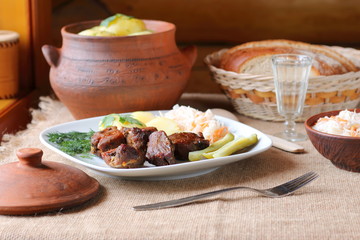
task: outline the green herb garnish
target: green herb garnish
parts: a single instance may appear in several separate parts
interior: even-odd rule
[[[91,131],[87,132],[78,132],[74,131],[65,133],[56,132],[50,133],[47,136],[49,141],[58,145],[61,151],[73,156],[79,154],[87,154],[90,152],[91,146],[90,140],[92,135],[95,133],[92,129]]]
[[[120,127],[120,126],[129,127],[145,127],[145,124],[131,116],[130,114],[110,114],[106,116],[102,118],[102,119],[99,123],[99,129],[101,129],[101,130],[111,126],[115,126]]]
[[[115,114],[111,114],[106,116],[105,116],[100,122],[99,126],[103,126],[101,127],[105,128],[109,126],[112,126],[115,120]]]
[[[141,126],[146,126],[143,123],[129,115],[130,114],[126,114],[124,115],[119,115],[119,122],[126,125],[127,124],[133,124]]]

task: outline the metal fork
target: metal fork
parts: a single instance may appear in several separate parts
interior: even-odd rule
[[[230,191],[242,189],[243,190],[248,190],[256,192],[266,197],[275,198],[283,197],[293,193],[294,192],[314,180],[320,175],[314,172],[309,172],[305,174],[290,181],[269,189],[258,189],[247,187],[240,186],[236,187],[227,188],[210,192],[205,193],[191,196],[174,200],[167,201],[151,204],[136,206],[132,208],[137,211],[149,210],[153,210],[172,207],[184,205],[195,201],[222,193]]]

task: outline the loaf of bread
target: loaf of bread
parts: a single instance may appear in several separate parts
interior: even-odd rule
[[[329,47],[320,45],[310,44],[302,42],[286,40],[266,40],[260,41],[250,42],[240,45],[234,47],[225,52],[221,58],[219,67],[225,70],[240,73],[245,73],[257,75],[272,75],[271,57],[276,54],[283,54],[287,53],[296,54],[302,54],[310,56],[313,58],[313,63],[310,76],[326,76],[359,71],[352,61]]]

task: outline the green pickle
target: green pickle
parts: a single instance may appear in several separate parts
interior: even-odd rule
[[[252,145],[258,142],[258,138],[256,134],[253,134],[248,137],[243,137],[239,138],[227,143],[223,146],[215,151],[204,153],[203,152],[203,156],[209,159],[212,158],[216,158],[221,157],[228,156],[234,153]]]
[[[234,139],[234,135],[231,133],[227,133],[224,137],[210,145],[210,146],[204,149],[196,151],[190,152],[189,153],[188,157],[190,161],[196,161],[200,160],[204,157],[203,154],[215,151],[223,146],[229,142],[233,141]]]

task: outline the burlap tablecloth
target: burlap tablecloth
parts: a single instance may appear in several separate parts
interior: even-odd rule
[[[0,239],[121,239],[360,239],[360,174],[344,171],[335,167],[315,150],[309,141],[299,142],[307,149],[305,154],[292,154],[273,148],[249,159],[225,166],[209,174],[188,179],[165,181],[130,181],[98,175],[81,166],[76,166],[98,180],[102,186],[100,194],[85,204],[76,208],[32,216],[0,216]],[[74,120],[65,107],[59,102],[46,97],[41,100],[40,109],[31,111],[34,119],[27,129],[14,136],[6,135],[1,146],[1,164],[17,160],[15,156],[15,150],[24,147],[38,147],[44,149],[44,159],[75,165],[45,147],[39,142],[39,134],[43,129],[56,124]],[[229,192],[207,200],[181,207],[160,210],[135,212],[131,206],[167,200],[236,185],[242,185],[261,188],[268,188],[289,180],[308,171],[319,172],[320,178],[291,196],[275,199],[266,198],[250,192],[242,191]],[[185,94],[179,103],[203,109],[209,108],[223,108],[232,109],[228,101],[221,95],[203,95]],[[238,115],[240,121],[269,134],[282,130],[283,124],[256,120]],[[298,128],[304,132],[302,124],[298,124]]]

